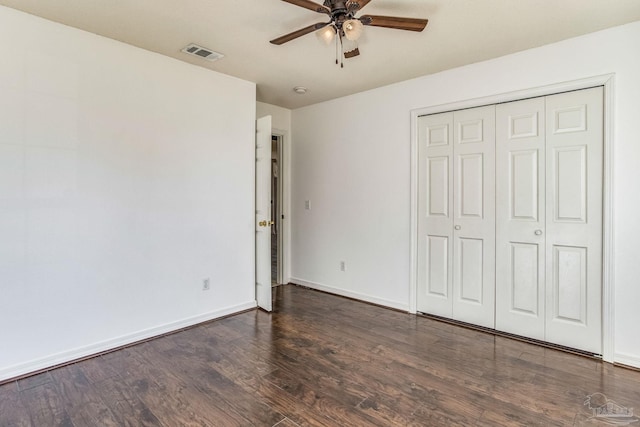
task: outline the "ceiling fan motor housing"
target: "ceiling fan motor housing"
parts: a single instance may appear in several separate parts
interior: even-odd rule
[[[355,13],[359,8],[359,4],[356,2],[336,0],[325,0],[324,5],[331,9],[331,13],[332,21],[338,30],[342,31],[342,26],[345,21],[353,18]]]

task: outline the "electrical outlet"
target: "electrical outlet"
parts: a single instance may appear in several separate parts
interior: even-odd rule
[[[345,272],[346,270],[346,265],[345,261],[340,261],[340,271],[341,271]]]
[[[305,210],[311,210],[311,204],[310,200],[305,200]]]
[[[204,291],[206,291],[210,289],[210,280],[211,279],[207,278],[203,280],[203,284],[202,289]]]

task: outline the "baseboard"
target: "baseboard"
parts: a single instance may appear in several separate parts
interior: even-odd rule
[[[630,355],[623,353],[615,353],[614,358],[614,364],[621,364],[640,369],[640,358],[636,356]]]
[[[394,309],[408,312],[409,308],[409,304],[404,304],[397,302],[383,299],[338,288],[293,277],[292,276],[290,283],[329,293],[354,299]]]
[[[151,328],[104,341],[81,347],[5,368],[0,370],[0,383],[10,379],[22,377],[31,373],[39,372],[49,368],[85,358],[155,337],[212,320],[248,310],[256,307],[256,300],[229,307]]]

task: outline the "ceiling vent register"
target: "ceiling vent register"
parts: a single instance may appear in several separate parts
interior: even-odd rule
[[[192,43],[180,50],[190,55],[197,56],[212,62],[220,59],[224,57],[224,55],[220,53],[216,52],[212,50]]]

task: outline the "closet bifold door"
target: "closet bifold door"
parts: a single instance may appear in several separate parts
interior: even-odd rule
[[[495,105],[454,112],[454,144],[453,227],[453,319],[489,328],[494,328],[495,298],[495,128]]]
[[[496,329],[515,334],[598,354],[602,352],[602,230],[603,130],[603,89],[599,87],[498,105],[496,109]]]
[[[535,98],[496,105],[496,329],[502,331],[541,340],[545,339],[545,145],[545,98]]]
[[[418,282],[417,311],[449,318],[452,318],[452,265],[453,203],[451,195],[453,179],[453,113],[442,113],[420,117],[418,121],[418,135],[419,139],[418,154],[419,163],[418,204],[418,269],[417,276]]]
[[[546,223],[546,341],[591,352],[597,354],[602,354],[602,231],[603,151],[603,87],[593,88],[546,97],[547,144]]]
[[[495,122],[495,106],[490,106],[420,117],[418,124],[419,149],[418,246],[418,290],[417,311],[445,317],[490,328],[494,327],[495,299],[494,270],[495,242],[494,192]]]

